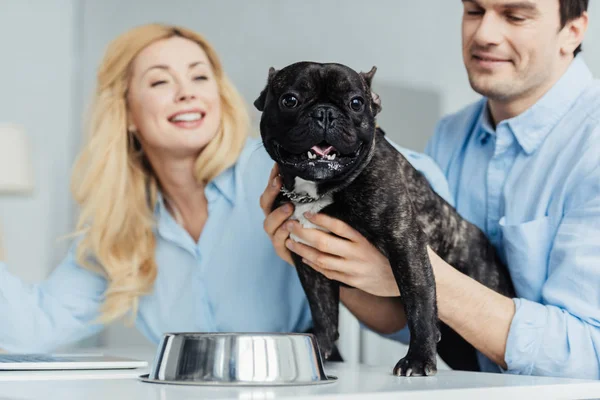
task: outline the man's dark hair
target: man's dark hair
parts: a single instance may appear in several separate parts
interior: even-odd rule
[[[589,0],[559,0],[560,7],[560,11],[561,29],[565,27],[568,22],[581,16],[588,8]],[[580,45],[574,50],[574,57],[582,50],[582,46]]]

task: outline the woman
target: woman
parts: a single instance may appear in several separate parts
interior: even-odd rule
[[[272,162],[258,141],[247,139],[249,120],[244,102],[225,75],[215,51],[200,35],[182,28],[153,24],[136,28],[116,38],[109,46],[98,72],[97,88],[90,118],[90,137],[75,165],[72,183],[74,195],[81,209],[78,225],[78,239],[65,259],[43,283],[28,286],[8,273],[5,265],[0,264],[0,347],[8,351],[44,352],[94,334],[106,324],[125,315],[131,318],[146,337],[156,343],[166,331],[305,331],[311,327],[310,311],[294,270],[285,267],[262,230],[263,219],[259,199]]]

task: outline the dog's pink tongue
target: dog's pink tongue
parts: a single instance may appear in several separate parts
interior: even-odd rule
[[[326,148],[322,148],[316,145],[312,147],[312,150],[318,155],[322,156],[322,157],[327,155],[331,152],[335,150],[336,149],[332,146],[330,146]]]

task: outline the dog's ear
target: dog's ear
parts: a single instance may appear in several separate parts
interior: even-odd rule
[[[382,109],[381,102],[380,98],[378,94],[372,91],[371,92],[371,93],[373,108],[374,115],[378,114],[381,110]]]
[[[360,74],[366,82],[369,88],[371,87],[372,81],[375,74],[377,70],[377,66],[373,66],[370,71],[366,73],[362,72],[360,72]]]
[[[275,68],[271,67],[269,69],[267,83],[265,87],[260,94],[258,98],[254,101],[254,105],[258,110],[262,112],[264,109],[269,87],[274,76],[278,71]]]
[[[370,90],[371,89],[372,81],[375,74],[377,70],[377,66],[373,66],[370,71],[366,73],[362,72],[360,74],[366,82]],[[376,93],[371,90],[371,94],[373,107],[373,111],[376,116],[381,110],[381,104],[380,97]]]

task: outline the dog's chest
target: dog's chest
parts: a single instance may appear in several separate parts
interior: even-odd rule
[[[305,198],[311,198],[316,200],[308,202],[291,201],[294,205],[294,213],[290,218],[298,221],[306,228],[314,228],[326,231],[326,230],[311,223],[304,215],[306,213],[317,213],[327,206],[333,203],[333,199],[331,195],[328,195],[318,198],[316,184],[313,182],[304,180],[297,177],[295,179],[294,193]],[[301,243],[305,243],[301,239],[291,233],[290,238]]]

